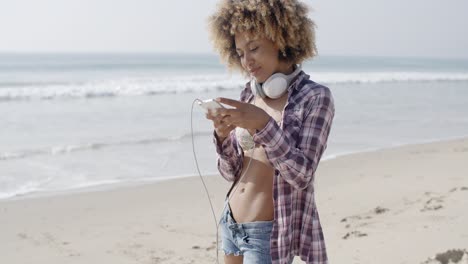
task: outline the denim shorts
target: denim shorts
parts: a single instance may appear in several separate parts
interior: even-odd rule
[[[231,210],[228,202],[226,199],[220,222],[222,247],[225,255],[243,255],[243,263],[248,264],[271,264],[270,245],[270,237],[274,221],[259,221],[242,223],[238,223],[233,219]]]

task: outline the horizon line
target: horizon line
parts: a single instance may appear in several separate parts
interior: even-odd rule
[[[21,51],[12,51],[0,50],[0,55],[186,55],[188,56],[192,55],[207,56],[219,57],[219,55],[213,52],[181,52],[159,51],[90,51]],[[336,54],[328,53],[326,54],[319,54],[315,57],[350,57],[373,58],[403,58],[426,59],[439,59],[462,60],[468,60],[468,57],[460,56],[437,56],[415,55],[381,55],[359,54]]]

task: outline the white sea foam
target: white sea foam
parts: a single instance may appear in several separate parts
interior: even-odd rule
[[[211,75],[191,75],[177,77],[173,76],[148,78],[127,78],[95,81],[91,81],[80,83],[71,83],[67,84],[63,83],[37,83],[37,85],[29,83],[23,86],[20,84],[5,84],[0,90],[0,101],[9,101],[35,99],[49,100],[54,99],[86,98],[124,96],[131,96],[152,95],[172,93],[194,93],[221,90],[229,90],[238,89],[242,87],[246,81],[239,75],[235,75],[229,76],[221,74],[213,74]],[[325,84],[379,83],[392,82],[429,82],[452,81],[468,81],[468,73],[460,72],[384,72],[312,72],[308,71],[314,81]]]
[[[450,73],[432,72],[320,72],[318,73],[311,73],[311,78],[319,82],[333,84],[356,83],[373,83],[396,82],[428,82],[451,81],[468,81],[468,72],[454,72]]]
[[[57,193],[93,188],[172,179],[182,176],[197,176],[191,149],[190,110],[194,98],[210,98],[214,96],[237,97],[246,80],[238,74],[228,75],[216,58],[205,58],[132,56],[114,60],[114,56],[92,56],[83,62],[81,57],[65,56],[34,57],[29,56],[5,58],[0,55],[0,175],[0,198]],[[347,154],[391,147],[400,144],[411,144],[430,139],[436,140],[468,135],[467,100],[468,62],[403,59],[357,59],[338,57],[320,60],[304,65],[304,69],[313,81],[327,85],[333,90],[337,110],[328,148],[322,160],[332,159]],[[217,174],[215,147],[212,143],[212,124],[204,118],[202,109],[193,113],[196,136],[195,147],[202,175]],[[97,97],[104,100],[76,100]]]
[[[51,147],[23,150],[12,152],[0,152],[0,161],[18,159],[29,158],[33,156],[40,156],[48,155],[52,156],[63,155],[83,151],[88,151],[99,150],[104,148],[126,146],[146,145],[157,144],[167,142],[180,142],[184,140],[191,139],[191,134],[188,133],[184,134],[164,137],[144,138],[140,139],[128,140],[113,142],[97,142],[85,144],[65,145],[51,146]],[[194,137],[205,136],[210,136],[212,132],[201,131],[199,132],[194,132]]]
[[[157,95],[157,94],[176,93],[200,92],[224,89],[236,89],[240,87],[242,82],[242,78],[228,77],[220,75],[215,75],[211,76],[185,76],[181,77],[131,78],[95,81],[81,83],[59,84],[46,84],[42,83],[35,86],[30,84],[26,86],[15,85],[15,87],[5,86],[0,90],[0,101],[22,100],[33,99],[56,99],[79,98],[107,97],[120,96]]]

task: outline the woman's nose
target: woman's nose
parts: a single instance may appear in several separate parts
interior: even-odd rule
[[[249,67],[254,65],[254,59],[252,55],[252,54],[249,53],[251,52],[247,52],[245,53],[244,54],[244,58],[245,64],[248,68]]]

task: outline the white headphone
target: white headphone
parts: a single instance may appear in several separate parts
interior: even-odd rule
[[[296,67],[293,73],[286,75],[282,73],[276,73],[272,75],[262,84],[258,84],[255,78],[252,78],[250,85],[253,94],[256,95],[258,94],[260,97],[265,98],[266,97],[274,99],[280,98],[286,91],[292,79],[298,74],[299,74],[302,69],[301,64],[295,66]]]

